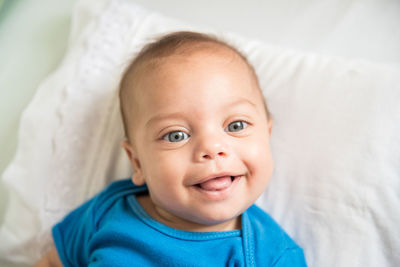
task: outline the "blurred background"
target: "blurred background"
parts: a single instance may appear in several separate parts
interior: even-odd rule
[[[164,1],[160,0],[131,0],[137,3],[166,15],[197,25],[210,27],[237,33],[252,39],[256,39],[273,44],[302,51],[399,65],[400,59],[399,45],[400,41],[400,0],[329,0],[325,1],[305,0],[298,1],[288,0],[273,1],[269,0],[252,0],[246,1],[224,0],[215,1],[177,0]],[[19,120],[23,111],[33,96],[40,82],[57,67],[68,47],[68,39],[71,22],[71,16],[76,0],[0,0],[0,174],[2,174],[14,156],[17,146]],[[0,225],[7,203],[7,193],[0,181]]]

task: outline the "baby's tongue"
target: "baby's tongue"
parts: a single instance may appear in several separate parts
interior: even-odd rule
[[[231,176],[224,176],[222,177],[214,178],[200,184],[199,185],[202,189],[210,191],[215,191],[222,190],[229,187],[231,185],[232,181]]]

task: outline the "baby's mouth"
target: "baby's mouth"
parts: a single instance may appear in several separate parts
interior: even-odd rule
[[[208,191],[220,191],[226,189],[230,187],[234,181],[236,179],[240,177],[240,175],[236,176],[230,176],[226,175],[228,176],[221,176],[213,178],[212,178],[201,183],[196,184],[195,186],[196,186],[203,190]]]

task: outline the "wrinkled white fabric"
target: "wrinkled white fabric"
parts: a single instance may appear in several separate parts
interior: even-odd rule
[[[242,38],[236,35],[216,32],[217,35],[235,45],[249,57],[257,72],[274,121],[271,144],[276,167],[269,188],[258,201],[259,205],[268,211],[303,248],[309,265],[314,266],[394,266],[400,265],[400,158],[400,71],[398,67],[297,52]],[[129,163],[120,146],[123,134],[119,111],[117,89],[122,71],[142,45],[162,33],[178,30],[204,30],[144,9],[127,0],[81,0],[74,11],[69,49],[60,67],[41,84],[35,96],[23,114],[19,134],[19,144],[16,156],[3,175],[10,197],[4,223],[0,229],[0,256],[15,262],[31,263],[39,257],[50,243],[50,227],[66,213],[100,190],[111,180],[128,177],[131,173]]]

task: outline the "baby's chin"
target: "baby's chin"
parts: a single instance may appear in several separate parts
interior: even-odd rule
[[[186,220],[192,222],[193,229],[189,231],[198,231],[195,229],[204,229],[200,231],[206,232],[223,231],[228,231],[237,229],[241,229],[241,214],[248,208],[243,206],[243,209],[238,210],[233,208],[232,206],[228,206],[230,207],[220,208],[221,209],[216,208],[213,212],[208,212],[202,213],[201,211],[197,213],[195,218],[190,218]]]
[[[195,213],[189,212],[185,213],[185,212],[179,214],[175,213],[173,216],[170,212],[169,214],[173,217],[165,218],[167,217],[162,218],[162,217],[156,218],[163,223],[173,228],[181,230],[196,232],[207,232],[228,231],[237,229],[241,229],[241,218],[242,210],[236,210],[230,209],[225,207],[224,209],[215,208],[214,210],[199,210]]]
[[[239,229],[241,229],[241,215],[239,215],[232,218],[225,220],[220,219],[222,218],[207,218],[197,219],[196,221],[192,221],[191,224],[186,226],[184,230],[195,232],[210,232],[229,231]]]

